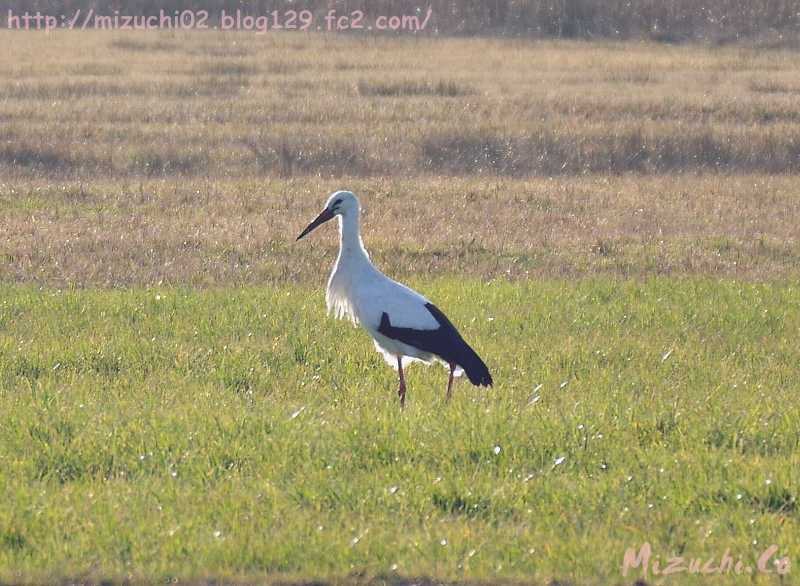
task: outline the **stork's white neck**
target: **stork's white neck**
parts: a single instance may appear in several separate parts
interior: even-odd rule
[[[360,232],[359,218],[360,214],[347,214],[339,216],[340,246],[340,258],[344,259],[361,260],[370,263],[368,254],[364,247],[361,237]]]

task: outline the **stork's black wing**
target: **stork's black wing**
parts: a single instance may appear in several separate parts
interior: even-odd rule
[[[389,315],[384,311],[377,331],[387,337],[402,342],[425,352],[433,354],[450,364],[455,364],[462,367],[472,384],[480,386],[491,386],[493,382],[491,375],[486,365],[473,349],[466,343],[450,320],[435,306],[428,302],[425,306],[439,324],[440,328],[433,330],[421,330],[412,328],[396,327],[391,325]]]

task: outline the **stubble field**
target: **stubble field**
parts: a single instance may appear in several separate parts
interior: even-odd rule
[[[222,34],[3,33],[0,72],[0,405],[0,581],[97,580],[405,580],[631,583],[643,574],[620,572],[624,551],[648,541],[664,563],[672,555],[720,560],[726,549],[750,565],[772,543],[795,561],[800,543],[797,498],[800,433],[799,269],[800,73],[795,53],[747,48],[481,39],[431,39]],[[324,317],[324,283],[337,249],[332,226],[297,244],[292,241],[332,189],[352,188],[362,199],[365,243],[381,269],[412,284],[446,311],[491,367],[497,386],[487,391],[459,382],[451,404],[444,405],[445,370],[410,368],[408,409],[397,409],[394,377],[362,332]]]

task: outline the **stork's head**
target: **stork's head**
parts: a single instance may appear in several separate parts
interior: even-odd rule
[[[353,215],[358,215],[360,208],[357,197],[352,192],[346,191],[336,191],[328,199],[323,210],[302,232],[296,239],[299,240],[311,232],[319,226],[337,216],[347,217]]]

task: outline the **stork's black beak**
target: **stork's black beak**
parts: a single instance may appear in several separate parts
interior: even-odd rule
[[[307,226],[297,238],[296,241],[298,241],[311,232],[319,226],[333,218],[334,214],[326,208]]]

